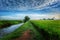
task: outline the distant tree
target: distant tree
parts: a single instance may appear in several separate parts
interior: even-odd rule
[[[49,17],[48,20],[51,20]]]
[[[56,18],[54,17],[50,20],[54,20]]]
[[[52,18],[48,18],[48,20],[54,20],[56,18],[54,17]]]
[[[46,20],[44,17],[43,20]]]
[[[29,20],[31,19],[27,16],[25,16],[24,21],[24,23],[28,21]]]

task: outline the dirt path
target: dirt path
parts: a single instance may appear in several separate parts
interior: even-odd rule
[[[21,37],[14,39],[15,40],[31,40],[31,36],[30,32],[32,31],[28,30],[26,31],[25,31]]]

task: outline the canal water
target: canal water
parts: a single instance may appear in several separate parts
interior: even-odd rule
[[[12,32],[18,28],[22,26],[20,25],[23,25],[23,23],[19,23],[21,24],[11,25],[11,26],[6,28],[0,29],[0,38],[1,38],[6,35]]]

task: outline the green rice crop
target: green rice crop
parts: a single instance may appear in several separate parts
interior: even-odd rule
[[[30,22],[34,24],[32,25],[35,25],[38,29],[42,29],[50,35],[50,36],[53,35],[57,37],[58,36],[57,40],[59,38],[60,40],[60,20],[33,20]],[[47,36],[47,35],[46,34],[46,36]],[[51,38],[51,40],[52,40],[52,39]]]

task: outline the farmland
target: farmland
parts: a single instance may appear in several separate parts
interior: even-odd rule
[[[60,20],[36,20],[34,21],[35,20],[31,21],[34,26],[42,35],[46,40],[60,40]]]
[[[24,36],[23,34],[27,31],[29,31],[29,33],[26,34],[31,36],[28,36],[29,38],[28,40],[60,40],[60,20],[30,20],[30,21],[28,21],[25,23],[20,27],[13,32],[5,36],[2,38],[0,40],[14,40],[17,39],[17,40],[23,40],[23,37],[27,37],[26,35]],[[24,39],[24,40],[27,40],[27,39]],[[23,36],[22,36],[23,35]],[[22,37],[22,38],[21,37]]]

